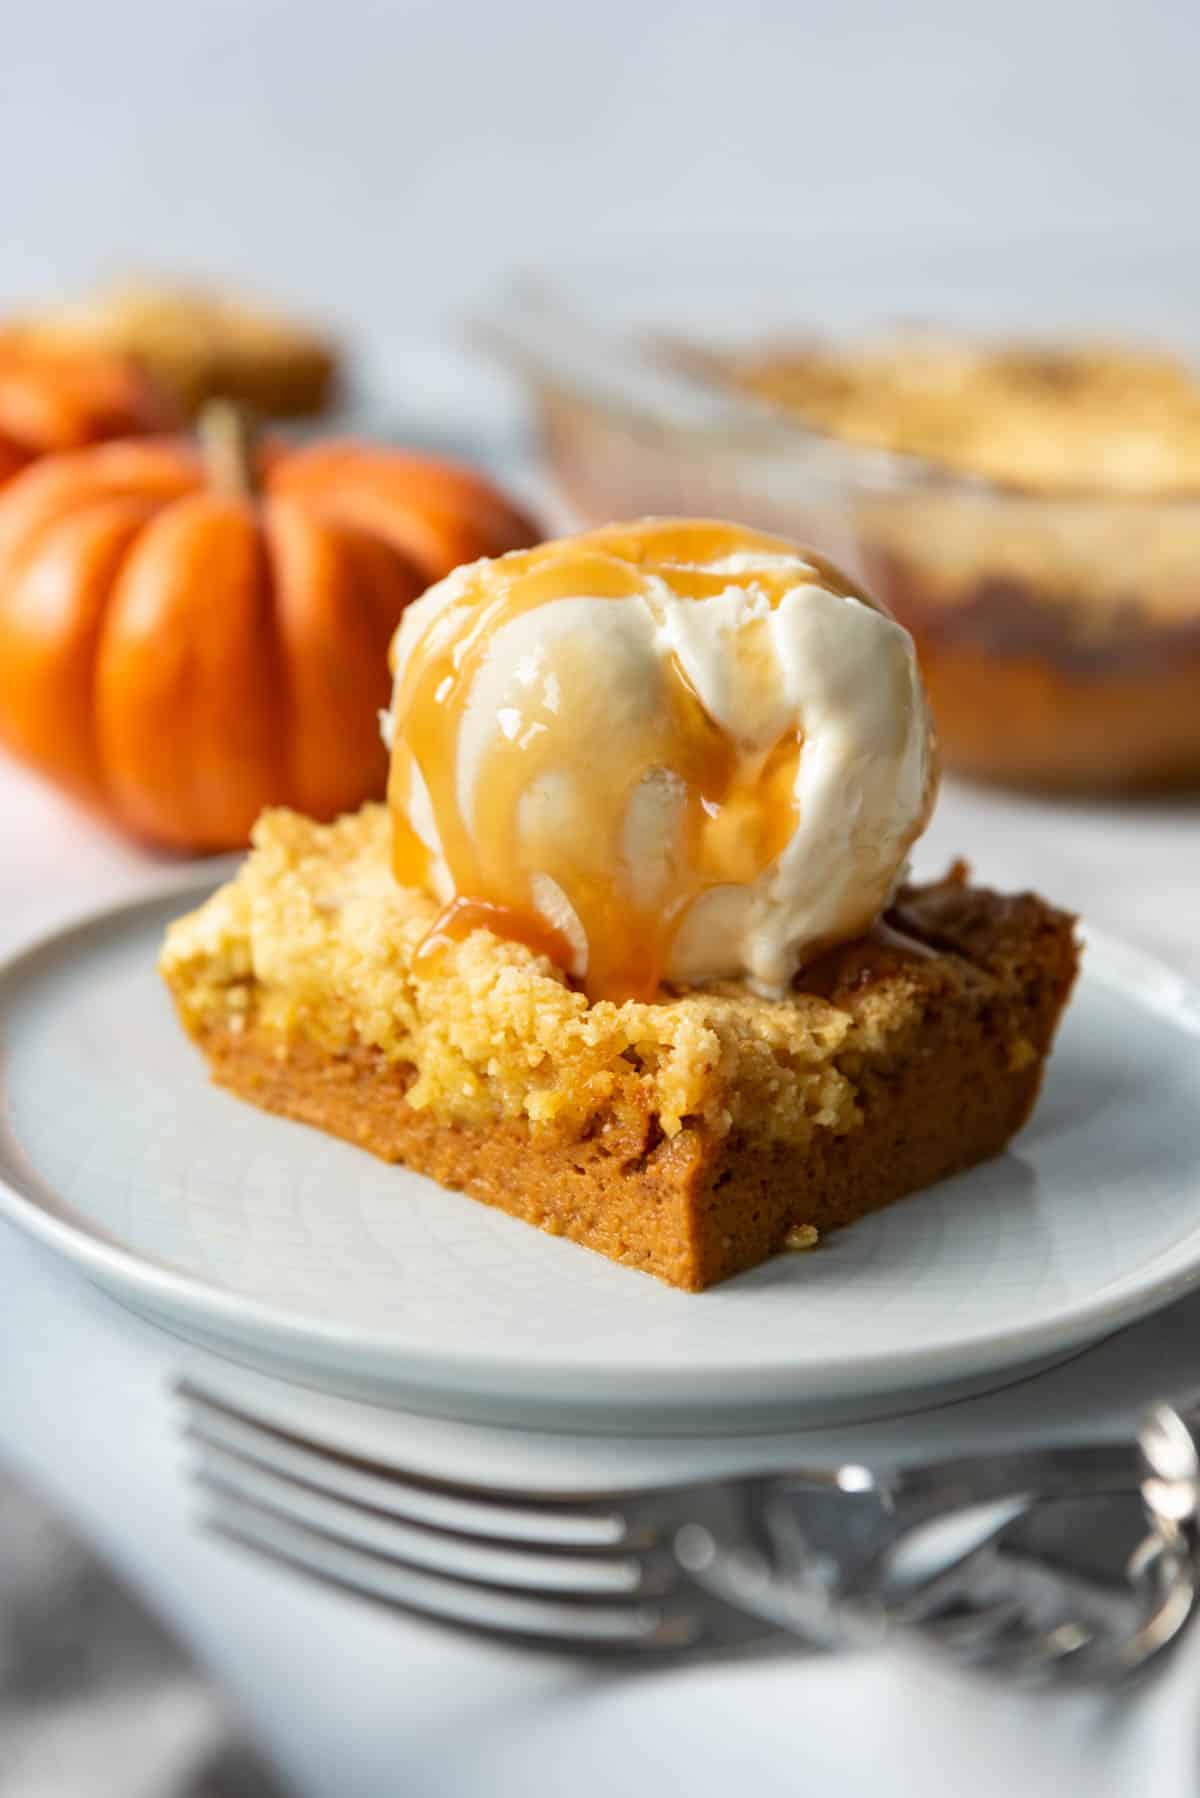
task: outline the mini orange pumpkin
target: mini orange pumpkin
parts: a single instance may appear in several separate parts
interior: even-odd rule
[[[462,467],[354,443],[254,452],[227,406],[207,416],[204,450],[182,440],[124,441],[44,460],[14,479],[0,495],[0,740],[49,778],[145,839],[182,849],[215,850],[241,846],[262,807],[281,802],[325,819],[384,790],[387,763],[376,714],[389,698],[387,644],[407,603],[458,563],[535,542],[534,526],[489,483]]]
[[[106,439],[173,430],[182,422],[175,404],[133,358],[95,350],[51,346],[14,329],[0,332],[0,484],[40,455],[83,447]]]

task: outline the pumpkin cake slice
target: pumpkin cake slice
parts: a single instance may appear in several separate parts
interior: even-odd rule
[[[319,1127],[534,1224],[685,1289],[699,1290],[764,1260],[806,1224],[823,1233],[999,1152],[1029,1116],[1078,961],[1072,919],[1031,895],[1005,897],[971,886],[961,865],[935,885],[902,888],[882,927],[819,958],[782,1000],[759,998],[735,981],[640,1002],[589,1001],[548,957],[481,927],[432,956],[419,953],[440,908],[427,894],[398,884],[390,873],[391,831],[386,808],[373,805],[328,827],[283,810],[263,816],[252,853],[235,879],[169,930],[160,965],[181,1016],[219,1083],[263,1108]]]
[[[313,1124],[679,1287],[698,1290],[1000,1150],[1029,1113],[1076,964],[1072,920],[1035,898],[1006,899],[971,888],[961,867],[931,888],[902,887],[906,857],[929,816],[938,784],[934,734],[909,635],[837,569],[791,543],[719,521],[646,519],[460,566],[406,609],[393,642],[388,803],[323,827],[285,810],[265,815],[242,873],[169,934],[161,966],[183,1017],[222,1083],[264,1107]]]

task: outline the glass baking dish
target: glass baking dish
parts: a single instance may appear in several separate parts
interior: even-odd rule
[[[776,239],[690,240],[666,236],[545,279],[516,281],[481,320],[485,335],[528,385],[550,471],[575,517],[585,524],[648,513],[723,516],[782,533],[818,549],[853,572],[915,635],[947,764],[978,776],[1064,789],[1156,788],[1200,783],[1200,495],[1142,498],[1102,491],[1061,495],[1020,491],[910,456],[857,446],[818,430],[705,374],[689,351],[755,346],[807,337],[851,341],[911,322],[999,342],[1125,341],[1170,347],[1191,358],[1200,296],[1200,251],[1151,251],[1114,258],[1102,246],[1080,243],[919,253],[899,244],[817,249]]]

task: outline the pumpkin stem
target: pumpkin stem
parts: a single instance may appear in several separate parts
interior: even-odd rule
[[[242,499],[254,499],[258,487],[255,464],[256,431],[246,410],[227,399],[217,399],[206,404],[200,414],[197,428],[208,482],[212,490],[227,496]]]

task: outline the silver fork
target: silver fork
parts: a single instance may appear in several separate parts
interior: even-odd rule
[[[189,1380],[178,1386],[207,1528],[275,1560],[389,1606],[483,1632],[557,1648],[679,1651],[738,1644],[781,1629],[817,1648],[876,1642],[890,1628],[911,1628],[956,1657],[1027,1675],[1067,1670],[1088,1678],[1131,1670],[1175,1637],[1191,1613],[1194,1559],[1151,1510],[1152,1534],[1104,1589],[1076,1569],[1050,1567],[1031,1520],[1053,1505],[1121,1495],[1141,1519],[1148,1476],[1144,1449],[1132,1442],[978,1456],[911,1467],[880,1477],[858,1464],[690,1483],[647,1490],[574,1492],[486,1489],[348,1455],[254,1416]],[[973,1523],[971,1540],[930,1553],[939,1529]]]

